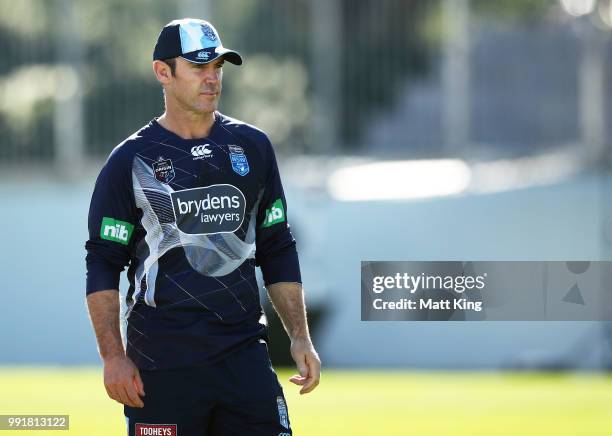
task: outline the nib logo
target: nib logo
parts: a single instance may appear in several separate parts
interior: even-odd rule
[[[132,224],[112,218],[107,217],[103,217],[100,233],[100,238],[107,240],[120,243],[127,246],[133,231],[134,226]]]
[[[270,209],[266,209],[264,221],[261,226],[262,228],[266,228],[278,223],[285,221],[285,213],[282,201],[279,197],[272,205]]]

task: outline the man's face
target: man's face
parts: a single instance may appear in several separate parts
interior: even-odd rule
[[[173,98],[184,110],[198,114],[211,113],[217,109],[222,89],[222,78],[223,72],[222,67],[224,62],[222,56],[206,64],[195,64],[178,57],[176,60],[176,67],[174,76],[171,81],[166,87],[167,98]]]

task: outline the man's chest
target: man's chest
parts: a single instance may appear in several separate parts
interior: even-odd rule
[[[187,144],[154,143],[136,155],[150,166],[156,181],[171,188],[176,191],[210,186],[216,184],[229,184],[241,190],[246,196],[257,195],[258,190],[264,179],[262,172],[263,167],[259,153],[252,147],[231,143],[221,143],[210,141],[204,141],[196,143],[191,142]]]
[[[135,155],[136,177],[141,181],[143,172],[148,174],[146,187],[143,192],[147,200],[145,204],[155,210],[160,209],[170,209],[167,214],[182,232],[190,234],[209,234],[234,232],[240,228],[259,198],[265,182],[264,166],[257,151],[245,145],[202,141],[194,144],[162,144],[154,143]],[[156,207],[156,198],[162,196],[165,207]]]

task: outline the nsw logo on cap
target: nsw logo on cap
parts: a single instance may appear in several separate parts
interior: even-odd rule
[[[214,30],[208,25],[203,25],[202,27],[202,31],[205,37],[206,36],[209,40],[213,41],[216,41],[217,39],[217,35],[216,35]]]
[[[183,54],[199,50],[219,47],[220,41],[211,25],[202,21],[190,21],[186,20],[179,23],[179,32]]]

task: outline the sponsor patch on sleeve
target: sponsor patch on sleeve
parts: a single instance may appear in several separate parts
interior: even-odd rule
[[[117,242],[124,245],[128,245],[128,244],[133,232],[134,226],[130,223],[103,216],[100,232],[101,239]]]
[[[273,204],[272,204],[270,208],[265,210],[265,217],[264,221],[261,226],[262,228],[266,228],[271,226],[285,221],[285,213],[282,201],[279,197]]]

